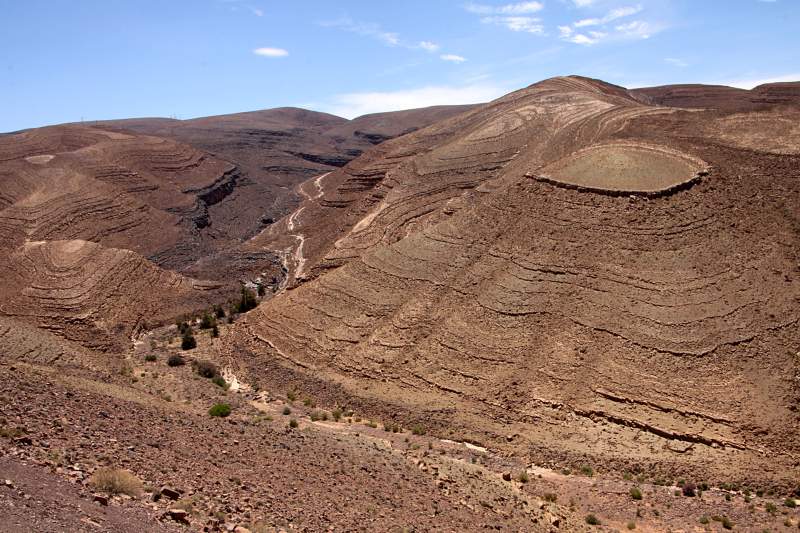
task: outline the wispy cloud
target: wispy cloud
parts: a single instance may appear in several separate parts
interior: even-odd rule
[[[441,60],[457,63],[461,63],[466,61],[466,58],[463,57],[459,55],[453,54],[443,54],[439,56]]]
[[[681,59],[677,58],[666,58],[663,60],[667,63],[677,67],[683,68],[689,66],[689,64],[685,61]]]
[[[633,15],[642,11],[642,6],[632,6],[630,7],[622,7],[611,10],[608,14],[601,18],[590,18],[579,20],[572,25],[576,28],[606,24],[617,19]]]
[[[418,47],[426,51],[430,52],[434,52],[438,51],[441,47],[437,44],[429,41],[421,41],[418,45]]]
[[[469,3],[465,5],[465,9],[469,12],[480,15],[482,23],[502,26],[512,31],[539,34],[544,34],[544,26],[540,18],[529,16],[543,9],[544,5],[537,1],[527,1],[496,6],[484,4]]]
[[[539,18],[535,17],[515,16],[510,16],[506,17],[500,16],[493,16],[491,17],[482,17],[481,22],[489,24],[501,25],[512,31],[519,32],[524,32],[536,34],[544,34],[544,26]]]
[[[528,1],[524,2],[515,3],[498,6],[495,6],[483,4],[469,3],[464,8],[470,12],[483,15],[495,14],[504,15],[523,15],[537,12],[543,9],[544,5],[540,2],[536,1]]]
[[[431,86],[404,90],[380,92],[362,92],[342,94],[335,97],[327,104],[311,106],[324,111],[348,118],[352,118],[366,114],[417,108],[437,105],[483,103],[494,99],[508,92],[508,88],[492,85],[485,85],[478,84],[458,87],[450,86]]]
[[[263,17],[264,15],[264,11],[258,8],[252,7],[250,7],[251,12],[256,16],[259,17]]]
[[[664,29],[664,24],[639,19],[625,22],[619,20],[641,13],[643,9],[641,5],[614,8],[604,16],[600,17],[579,19],[570,25],[558,26],[560,39],[576,44],[585,45],[593,45],[604,41],[619,40],[636,40],[647,39]],[[612,25],[613,21],[620,21]]]
[[[284,49],[280,48],[268,47],[262,47],[253,50],[253,53],[259,56],[268,57],[285,57],[289,55],[288,51]]]
[[[348,17],[344,17],[336,20],[319,22],[319,26],[335,28],[345,31],[376,39],[390,46],[398,46],[400,43],[400,36],[396,33],[383,30],[378,24],[367,22],[358,22]]]
[[[573,0],[573,3],[578,7],[586,7],[591,5],[596,1],[594,0]]]

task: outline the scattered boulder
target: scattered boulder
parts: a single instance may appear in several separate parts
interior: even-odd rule
[[[182,494],[179,490],[170,488],[165,486],[161,488],[160,493],[163,496],[172,500],[178,500]]]
[[[101,505],[102,506],[108,506],[109,502],[109,500],[107,496],[102,494],[93,494],[93,501]]]
[[[180,509],[169,509],[163,516],[164,518],[168,518],[176,522],[181,523],[187,525],[190,523],[188,518],[189,514],[186,510]]]

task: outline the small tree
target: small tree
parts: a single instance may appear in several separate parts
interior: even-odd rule
[[[210,329],[216,326],[216,318],[209,313],[205,312],[202,317],[200,327],[202,329]]]
[[[184,334],[182,338],[181,346],[182,350],[190,350],[195,349],[197,345],[196,340],[191,330],[187,330]]]

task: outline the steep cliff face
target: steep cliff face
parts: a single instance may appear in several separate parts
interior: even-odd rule
[[[385,143],[340,170],[301,186],[307,199],[300,209],[254,240],[254,246],[283,245],[294,251],[290,271],[297,285],[260,307],[239,324],[220,350],[248,362],[250,373],[278,386],[286,380],[300,380],[317,394],[436,428],[549,463],[598,461],[624,470],[642,464],[671,473],[686,471],[716,479],[765,480],[788,484],[796,474],[798,396],[795,384],[799,338],[800,159],[793,129],[776,132],[781,151],[751,143],[752,123],[772,117],[770,110],[748,113],[749,121],[731,121],[726,111],[683,111],[654,105],[622,88],[587,79],[571,77],[548,80],[451,119]]]

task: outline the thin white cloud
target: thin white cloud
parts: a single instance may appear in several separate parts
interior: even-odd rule
[[[433,86],[404,90],[380,92],[362,92],[337,95],[328,105],[311,106],[330,113],[348,118],[353,118],[366,114],[411,109],[436,105],[483,103],[494,99],[506,93],[508,89],[497,86],[479,84],[459,87],[445,86]]]
[[[430,52],[434,52],[438,51],[441,47],[437,44],[429,41],[421,41],[418,45],[418,47],[426,51]]]
[[[738,88],[747,89],[751,89],[757,86],[769,83],[792,82],[800,81],[800,72],[765,78],[741,79],[712,83],[718,85],[725,85]]]
[[[254,54],[265,57],[285,57],[289,55],[288,51],[284,49],[280,48],[266,47],[262,47],[253,50]]]
[[[400,44],[399,34],[383,30],[378,24],[366,22],[361,22],[355,21],[348,17],[344,17],[339,19],[331,21],[325,21],[318,23],[324,27],[329,27],[341,29],[341,30],[376,39],[390,46],[396,46]]]
[[[590,18],[579,20],[572,25],[576,28],[589,26],[593,26],[606,24],[617,19],[633,15],[642,11],[642,6],[631,6],[629,7],[624,7],[613,9],[605,16],[601,18]]]
[[[459,55],[453,54],[443,54],[439,56],[441,60],[457,63],[461,63],[466,61],[466,58],[463,57]]]
[[[668,58],[664,58],[665,62],[674,66],[682,68],[689,66],[689,64],[685,61],[681,59],[677,58]]]
[[[512,31],[519,32],[524,32],[542,35],[544,32],[544,26],[539,18],[535,17],[517,16],[493,16],[491,17],[482,17],[481,22],[488,24],[493,24],[503,26]]]
[[[573,2],[576,6],[577,7],[586,7],[591,5],[596,1],[594,0],[573,0]]]
[[[258,8],[256,8],[250,7],[251,11],[255,16],[259,17],[263,17],[264,15],[264,11]]]
[[[500,6],[494,6],[483,4],[470,3],[465,6],[466,10],[476,14],[487,15],[491,14],[508,15],[521,15],[535,13],[543,9],[544,5],[540,2],[536,1],[528,1],[524,2],[514,3]]]
[[[619,22],[612,26],[612,22],[635,15],[643,11],[641,5],[614,8],[602,17],[580,19],[569,25],[558,26],[560,40],[582,45],[593,45],[604,41],[625,40],[638,40],[647,39],[664,29],[665,25],[661,23],[652,22],[645,20],[633,20],[626,22]]]

